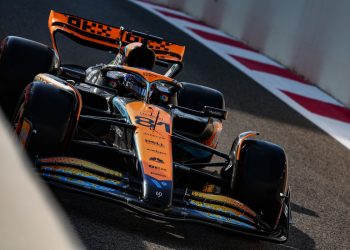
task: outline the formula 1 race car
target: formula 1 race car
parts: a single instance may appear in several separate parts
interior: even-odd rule
[[[148,216],[163,220],[203,223],[266,240],[282,243],[288,239],[289,223],[291,217],[286,154],[280,146],[264,141],[250,138],[259,134],[253,131],[243,133],[235,137],[228,155],[216,150],[226,113],[222,93],[214,89],[193,83],[179,82],[173,79],[182,70],[185,47],[156,36],[107,25],[66,14],[50,11],[49,27],[53,45],[53,49],[39,43],[19,37],[9,36],[2,41],[0,51],[0,101],[4,112],[11,121],[15,131],[39,173],[49,184],[106,199]],[[57,33],[65,35],[82,45],[113,52],[117,55],[112,62],[87,68],[81,66],[61,64],[55,38]],[[165,74],[156,73],[152,70],[154,65],[168,68]]]

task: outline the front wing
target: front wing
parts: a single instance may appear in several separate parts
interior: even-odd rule
[[[38,159],[36,163],[39,172],[49,184],[63,188],[69,189],[115,202],[132,210],[150,217],[162,220],[175,221],[192,222],[210,225],[235,232],[279,243],[285,242],[288,237],[288,220],[290,216],[289,201],[289,197],[286,198],[284,213],[287,219],[284,226],[279,226],[274,230],[267,228],[256,213],[243,204],[227,196],[205,193],[186,189],[186,190],[174,188],[172,204],[168,209],[161,208],[149,203],[141,198],[141,187],[142,183],[139,183],[131,177],[124,175],[117,171],[108,169],[102,166],[80,159],[68,157],[56,157],[50,158]]]

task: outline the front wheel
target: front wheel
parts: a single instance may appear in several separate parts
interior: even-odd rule
[[[277,145],[264,141],[248,139],[243,142],[243,143],[237,167],[237,171],[232,192],[233,196],[254,210],[262,215],[262,219],[269,224],[271,228],[275,228],[277,225],[282,212],[284,197],[287,193],[287,159],[284,150]]]
[[[76,116],[78,109],[78,100],[74,90],[68,92],[69,88],[62,88],[43,82],[33,82],[27,86],[19,103],[18,108],[13,123],[20,140],[27,150],[30,156],[34,157],[41,156],[39,157],[48,156],[59,155],[65,152],[69,143],[72,134],[76,125]]]

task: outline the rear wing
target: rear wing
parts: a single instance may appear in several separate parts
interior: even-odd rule
[[[143,33],[129,31],[120,27],[115,27],[93,21],[70,15],[57,12],[51,10],[48,23],[53,46],[58,54],[58,50],[55,37],[58,32],[62,33],[80,44],[99,49],[116,52],[116,53],[126,45],[133,42],[141,42],[145,39],[141,34]],[[173,62],[182,62],[185,50],[185,46],[176,44],[163,39],[159,40],[148,39],[148,47],[154,51],[158,60]]]

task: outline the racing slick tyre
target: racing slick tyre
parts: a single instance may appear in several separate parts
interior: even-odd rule
[[[264,141],[247,139],[242,147],[235,180],[234,179],[233,195],[236,199],[244,203],[257,212],[261,212],[263,221],[267,222],[271,228],[275,228],[277,224],[282,211],[283,199],[281,195],[286,193],[287,173],[287,161],[285,153],[283,149],[277,145]]]
[[[57,66],[58,59],[55,55],[54,51],[45,45],[34,41],[19,37],[13,36],[8,36],[1,41],[0,48],[0,104],[7,118],[11,120],[17,102],[23,90],[27,84],[29,84],[38,73],[47,73],[51,71],[55,65]]]
[[[13,123],[20,140],[31,157],[60,155],[65,152],[69,144],[72,134],[75,129],[77,121],[77,115],[79,112],[79,100],[72,87],[68,86],[62,87],[38,81],[28,85],[25,89],[17,109],[16,115],[14,116]]]
[[[178,96],[178,105],[191,109],[199,111],[203,111],[204,106],[208,106],[220,109],[224,109],[225,107],[224,96],[220,91],[207,87],[200,85],[191,83],[181,82],[183,88],[179,91]]]

